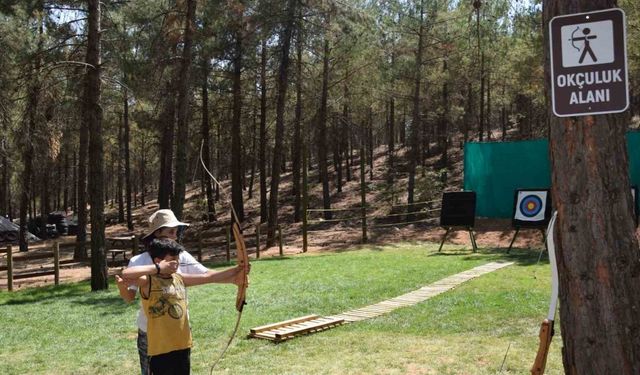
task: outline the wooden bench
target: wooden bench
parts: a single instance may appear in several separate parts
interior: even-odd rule
[[[112,258],[112,262],[115,262],[115,259],[116,255],[122,254],[124,261],[127,261],[127,257],[126,254],[127,250],[121,249],[110,249],[106,251],[111,254]]]

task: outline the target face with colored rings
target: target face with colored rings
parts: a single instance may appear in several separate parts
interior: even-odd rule
[[[529,218],[534,217],[539,214],[543,207],[543,203],[541,199],[536,195],[528,195],[521,200],[520,207],[520,212],[525,216]]]
[[[522,191],[518,191],[514,209],[514,220],[519,221],[521,226],[524,223],[534,224],[537,223],[541,223],[545,221],[545,215],[548,214],[547,209],[549,192],[544,190],[526,190]]]

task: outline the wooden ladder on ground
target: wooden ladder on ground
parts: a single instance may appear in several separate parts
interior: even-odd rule
[[[452,289],[469,280],[511,265],[514,262],[492,262],[445,278],[414,291],[391,299],[336,315],[324,317],[316,315],[311,315],[253,328],[250,331],[249,337],[269,340],[278,343],[298,336],[323,331],[347,323],[373,318],[400,308],[417,304]]]

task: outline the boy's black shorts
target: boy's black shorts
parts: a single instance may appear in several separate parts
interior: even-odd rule
[[[151,375],[190,375],[190,348],[187,349],[179,350],[154,356],[150,358],[150,367]]]

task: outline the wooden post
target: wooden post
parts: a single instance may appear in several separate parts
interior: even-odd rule
[[[282,231],[281,226],[282,225],[278,224],[278,229],[279,247],[279,251],[281,258],[284,254],[283,253],[283,248]]]
[[[8,246],[7,247],[7,270],[8,274],[7,276],[8,278],[7,283],[8,287],[8,291],[13,291],[13,265],[12,246],[10,245]]]
[[[203,245],[202,242],[202,231],[199,231],[198,236],[198,240],[197,247],[199,260],[201,263],[201,257]]]
[[[303,141],[302,154],[303,155],[302,160],[302,213],[303,211],[302,220],[303,248],[303,252],[307,253],[308,241],[308,216],[307,212],[308,206],[308,165],[306,147],[306,141]]]
[[[134,256],[138,254],[139,246],[139,237],[136,235],[134,235],[133,238],[133,243],[132,256]]]
[[[260,224],[259,222],[256,226],[256,259],[259,259],[260,257]]]
[[[54,283],[55,285],[59,285],[60,277],[60,272],[59,251],[59,242],[55,241],[53,245],[54,265]]]
[[[231,238],[231,226],[230,226],[226,228],[226,238],[227,242],[226,253],[226,260],[228,264],[230,262],[230,258]]]

